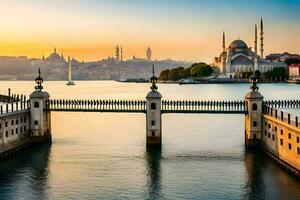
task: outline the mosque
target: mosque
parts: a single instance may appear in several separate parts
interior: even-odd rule
[[[283,62],[275,62],[270,60],[264,59],[264,46],[263,39],[264,41],[263,33],[264,35],[263,28],[263,21],[261,18],[260,27],[260,55],[258,55],[257,48],[257,26],[255,23],[255,31],[254,48],[253,52],[250,46],[249,48],[244,41],[239,39],[234,41],[230,44],[228,48],[226,48],[225,41],[225,34],[223,31],[223,42],[222,47],[223,51],[220,54],[220,56],[214,58],[213,66],[219,67],[221,73],[220,78],[235,78],[238,72],[245,72],[254,71],[258,70],[263,73],[271,70],[277,67],[285,67],[286,69],[286,64]]]
[[[60,56],[57,52],[55,47],[54,50],[46,59],[44,56],[44,54],[42,58],[44,60],[55,62],[66,62],[65,58],[64,60],[63,52]]]

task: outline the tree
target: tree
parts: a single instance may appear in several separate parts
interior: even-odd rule
[[[258,79],[261,77],[261,72],[259,70],[255,70],[255,74]]]
[[[180,73],[180,69],[178,68],[173,68],[175,69],[171,69],[169,72],[169,80],[171,80],[176,81],[181,79]],[[184,68],[183,69],[184,71]]]
[[[160,76],[159,74],[159,79],[162,80],[167,81],[165,80],[169,80],[169,74],[170,70],[168,69],[166,70],[161,71]]]
[[[202,77],[209,76],[213,71],[212,67],[211,66],[204,63],[193,63],[190,68],[185,69],[185,68],[181,66],[173,69],[169,69],[161,71],[160,76],[159,74],[159,79],[164,81],[169,80],[178,81],[178,80],[190,77]]]
[[[195,63],[189,68],[190,74],[193,77],[205,77],[211,75],[211,74],[213,71],[213,70],[211,66],[204,63]]]
[[[270,71],[264,73],[265,78],[269,80],[273,80],[280,81],[285,80],[286,74],[286,69],[283,67],[277,67],[275,68]]]

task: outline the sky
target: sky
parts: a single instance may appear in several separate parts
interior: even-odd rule
[[[118,44],[122,45],[125,60],[134,56],[139,57],[145,57],[148,45],[152,50],[152,58],[157,59],[163,59],[167,58],[199,62],[204,61],[210,63],[214,57],[219,55],[222,49],[222,31],[226,32],[226,43],[227,47],[233,40],[240,38],[245,41],[249,46],[253,46],[254,40],[254,29],[255,23],[259,24],[261,16],[264,21],[265,55],[269,53],[286,51],[300,54],[300,0],[254,0],[248,1],[234,0],[113,0],[11,0],[0,0],[0,55],[4,55],[36,57],[48,56],[56,46],[58,53],[63,52],[64,56],[70,56],[82,61],[99,60],[114,55],[114,47]]]

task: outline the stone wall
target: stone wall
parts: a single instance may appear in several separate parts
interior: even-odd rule
[[[264,148],[272,156],[281,160],[279,162],[283,161],[285,165],[296,173],[300,174],[300,128],[292,124],[289,124],[279,119],[277,119],[268,115],[263,115],[262,120],[262,131],[263,131],[261,140]]]
[[[2,154],[6,152],[14,149],[24,145],[29,142],[30,126],[30,114],[29,110],[23,110],[21,111],[17,111],[1,115],[0,120],[0,154]]]

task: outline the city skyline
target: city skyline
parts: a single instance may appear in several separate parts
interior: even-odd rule
[[[148,2],[144,1],[71,1],[62,2],[58,1],[37,1],[32,0],[27,2],[14,1],[3,3],[0,9],[3,16],[0,22],[1,27],[0,36],[0,55],[39,57],[50,54],[55,47],[66,56],[68,55],[86,61],[100,60],[114,54],[114,48],[117,43],[122,44],[124,52],[124,59],[130,59],[133,55],[145,58],[147,47],[151,46],[153,59],[162,59],[169,58],[177,60],[200,61],[211,63],[214,57],[222,48],[222,31],[226,31],[226,46],[239,37],[245,41],[247,45],[253,47],[254,25],[259,23],[260,17],[263,17],[265,24],[265,55],[274,52],[284,52],[299,53],[300,38],[296,36],[300,30],[297,25],[300,15],[297,11],[300,7],[300,1],[265,1],[243,2],[233,1],[229,2],[223,1],[190,1],[186,3],[179,1]]]

